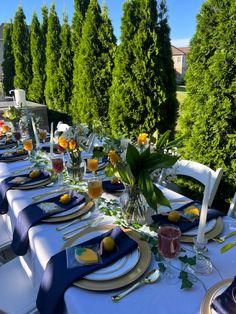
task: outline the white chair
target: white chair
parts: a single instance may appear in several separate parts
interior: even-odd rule
[[[19,257],[18,257],[5,264],[0,267],[0,314],[28,314],[39,313],[36,309],[36,302],[37,292],[33,285],[31,281],[21,264]]]
[[[9,230],[7,228],[6,223],[3,219],[3,217],[4,216],[0,215],[0,252],[5,250],[5,249],[9,248],[11,244],[12,238],[9,233]]]
[[[62,132],[66,131],[69,127],[69,125],[64,123],[60,121],[57,125],[57,126],[56,132]]]
[[[222,178],[223,170],[224,169],[220,168],[215,171],[210,168],[207,166],[197,162],[188,160],[178,160],[174,165],[172,168],[168,168],[165,172],[165,176],[172,175],[181,175],[192,178],[203,184],[206,188],[208,177],[207,175],[210,171],[211,175],[210,192],[209,202],[209,206],[211,206],[217,191],[221,178]],[[165,179],[162,172],[162,180],[164,180]]]
[[[236,214],[235,216],[236,212],[236,193],[235,193],[230,205],[227,215],[228,216],[235,218],[236,218]]]

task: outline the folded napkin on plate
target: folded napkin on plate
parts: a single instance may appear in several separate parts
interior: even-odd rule
[[[1,150],[14,147],[17,143],[16,141],[11,140],[8,142],[4,142],[0,143],[0,150]]]
[[[181,232],[185,232],[199,225],[199,218],[197,218],[193,220],[189,220],[184,217],[181,216],[179,221],[177,222],[172,222],[168,220],[168,216],[166,215],[158,214],[151,216],[155,223],[156,222],[161,225],[164,224],[172,224],[177,226],[180,228]],[[224,213],[214,209],[208,209],[207,216],[207,221],[209,221],[220,216],[224,216],[225,215]],[[201,202],[193,201],[177,209],[177,211],[181,212],[186,208],[192,205],[196,205],[197,207],[201,206]]]
[[[16,180],[14,183],[14,179],[19,178],[21,178],[26,180],[28,181],[24,183],[36,182],[45,179],[49,178],[49,173],[44,171],[41,171],[39,176],[35,178],[29,178],[28,174],[17,176],[13,176],[6,178],[0,182],[0,214],[4,214],[7,213],[8,209],[8,203],[6,197],[6,195],[7,191],[13,187],[23,186],[22,185],[24,184],[21,182],[17,183]]]
[[[71,195],[71,201],[64,205],[59,202],[61,195],[39,202],[29,205],[22,210],[19,214],[17,218],[16,225],[13,234],[12,248],[16,255],[24,255],[27,251],[29,242],[28,235],[28,231],[31,227],[39,222],[43,219],[55,214],[55,211],[51,212],[46,212],[38,206],[43,203],[53,203],[59,207],[61,212],[68,210],[80,204],[85,201],[85,196],[81,195],[74,191],[72,191],[70,197]]]
[[[235,314],[236,312],[236,277],[234,277],[234,279],[231,285],[221,294],[215,298],[211,305],[212,308],[219,314]]]
[[[103,255],[100,262],[95,264],[79,266],[72,268],[67,268],[67,263],[66,250],[62,251],[51,257],[45,269],[39,290],[36,303],[38,309],[41,314],[51,314],[56,313],[58,314],[63,313],[63,297],[66,290],[73,282],[83,277],[116,261],[126,255],[137,247],[137,243],[118,227],[104,234],[78,245],[84,247],[97,244],[100,244],[103,238],[108,236],[112,237],[115,241],[117,249],[109,253]]]
[[[108,181],[104,181],[102,182],[103,190],[106,192],[110,193],[123,190],[124,188],[124,184],[122,183],[112,183],[109,179]]]
[[[10,160],[18,157],[22,157],[22,158],[26,156],[28,156],[28,152],[24,150],[24,151],[21,152],[23,153],[17,153],[16,151],[8,153],[10,155],[4,155],[7,153],[0,154],[0,162],[2,162]]]

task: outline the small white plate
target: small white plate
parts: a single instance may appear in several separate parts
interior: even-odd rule
[[[205,229],[205,233],[206,233],[210,231],[215,227],[216,223],[216,219],[214,219],[210,220],[210,221],[206,223]],[[183,233],[181,234],[184,236],[196,236],[198,231],[198,226],[190,230]]]
[[[139,260],[140,256],[140,252],[138,248],[137,249],[120,259],[116,262],[104,268],[94,272],[84,277],[86,279],[96,281],[102,281],[111,280],[119,277],[123,275],[128,273],[131,269],[135,267]],[[107,232],[107,228],[106,230],[96,231],[88,233],[84,236],[78,239],[79,240],[72,244],[74,245],[79,244],[83,242],[93,238],[106,232]]]

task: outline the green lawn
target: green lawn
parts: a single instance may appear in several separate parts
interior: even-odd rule
[[[180,86],[177,86],[177,98],[180,104],[182,104],[182,103],[186,97],[187,93],[186,92],[186,87],[182,85],[178,85]]]

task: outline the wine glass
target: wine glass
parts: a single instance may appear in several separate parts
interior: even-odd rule
[[[171,268],[171,260],[175,258],[178,254],[180,250],[180,242],[181,232],[179,228],[179,227],[173,225],[167,224],[160,226],[158,230],[158,247],[159,253],[165,258],[167,269],[166,267],[165,275],[166,279],[173,281],[174,277]]]
[[[52,168],[54,172],[55,173],[57,174],[59,182],[60,182],[62,178],[61,175],[63,171],[64,167],[64,161],[63,156],[59,155],[55,156],[54,155],[51,159],[52,164]]]
[[[93,159],[89,158],[88,160],[87,158],[87,166],[88,170],[92,171],[95,179],[95,172],[97,171],[98,167],[98,159]]]
[[[42,129],[40,129],[39,132],[39,138],[42,143],[45,143],[47,135],[47,131]]]
[[[21,146],[20,145],[21,136],[21,132],[20,129],[16,128],[15,127],[13,133],[14,139],[15,139],[17,143],[17,147]]]
[[[33,146],[32,139],[27,139],[23,141],[23,147],[27,152],[28,150],[29,158],[30,159],[31,159],[31,155],[33,148]]]

